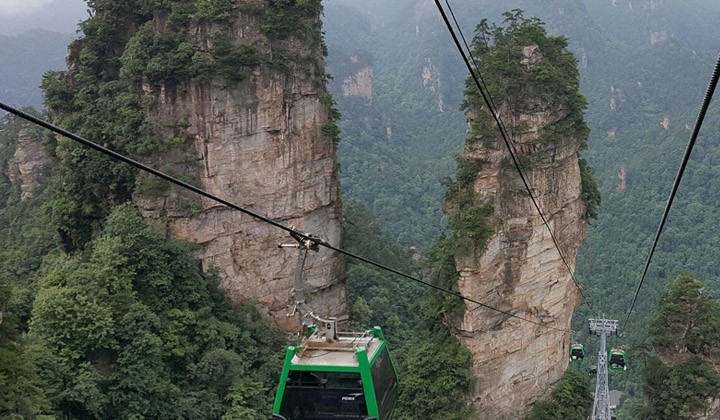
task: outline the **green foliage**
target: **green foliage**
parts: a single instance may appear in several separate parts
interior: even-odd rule
[[[429,252],[425,262],[430,272],[429,276],[435,285],[447,290],[458,292],[457,282],[458,274],[455,261],[456,247],[455,242],[449,238],[441,237],[434,245]],[[436,291],[428,295],[421,303],[422,313],[428,326],[432,328],[443,328],[442,322],[453,318],[462,315],[466,309],[464,300],[446,293]]]
[[[268,0],[266,8],[262,30],[268,37],[276,39],[284,39],[290,36],[295,36],[301,39],[321,40],[321,34],[317,19],[323,8],[320,0]]]
[[[456,178],[446,181],[446,201],[450,227],[452,234],[448,240],[440,239],[438,243],[443,243],[440,248],[436,245],[433,252],[452,244],[452,254],[466,254],[483,248],[494,232],[490,219],[494,212],[494,207],[489,204],[476,204],[475,194],[473,184],[481,167],[481,163],[460,156],[456,157],[457,165]]]
[[[120,73],[121,77],[133,83],[143,82],[153,84],[164,83],[173,86],[189,78],[195,49],[192,44],[183,41],[183,34],[169,31],[158,33],[154,31],[153,22],[151,21],[146,23],[134,34],[125,47],[121,60],[122,66]]]
[[[0,417],[7,419],[23,419],[40,418],[42,414],[46,414],[50,407],[39,381],[35,364],[35,352],[28,340],[19,333],[17,325],[18,315],[8,301],[10,289],[6,282],[0,282]]]
[[[592,408],[593,398],[590,381],[586,373],[576,368],[570,367],[565,372],[559,382],[556,384],[549,400],[535,402],[532,411],[526,418],[528,420],[583,420],[587,419]]]
[[[114,80],[102,81],[113,67],[119,70],[113,58],[105,60],[106,67],[101,76],[96,68],[76,55],[91,55],[103,62],[91,47],[93,39],[86,38],[75,42],[71,48],[71,60],[74,54],[79,66],[74,73],[47,73],[43,83],[48,105],[57,106],[53,111],[61,116],[55,118],[55,122],[77,134],[123,153],[134,151],[147,151],[149,143],[149,128],[145,121],[143,108],[138,93],[133,91],[127,84]],[[56,156],[60,163],[49,191],[50,199],[46,205],[58,228],[67,249],[80,249],[91,237],[99,222],[113,205],[126,201],[130,198],[134,185],[134,171],[127,166],[99,153],[68,140],[49,142],[50,155]]]
[[[671,349],[675,354],[688,353],[699,355],[718,357],[720,353],[718,346],[720,342],[720,304],[714,299],[704,294],[704,285],[690,274],[681,274],[672,282],[668,285],[667,293],[661,297],[658,307],[657,316],[651,326],[650,333],[653,338],[653,343],[656,348]]]
[[[580,197],[586,208],[585,215],[585,219],[596,219],[598,215],[598,208],[601,203],[601,194],[595,181],[593,172],[585,159],[580,158],[579,163],[581,179],[581,192]]]
[[[517,9],[503,14],[505,26],[491,25],[484,18],[477,27],[472,47],[473,53],[479,60],[478,66],[495,104],[505,103],[509,113],[532,112],[541,107],[567,110],[568,115],[561,120],[544,128],[540,140],[548,143],[579,142],[584,148],[589,131],[584,121],[582,112],[588,104],[579,91],[579,74],[574,55],[567,50],[567,38],[547,35],[543,22],[536,18],[525,18],[521,10]],[[478,138],[487,137],[495,132],[494,123],[483,106],[472,79],[467,79],[463,110],[475,115],[470,134]]]
[[[478,174],[482,167],[481,163],[467,158],[458,154],[455,158],[457,166],[455,178],[447,179],[445,182],[446,192],[445,196],[446,202],[451,202],[459,208],[470,206],[474,200],[474,191],[472,186]]]
[[[644,388],[647,402],[639,416],[644,419],[656,419],[660,420],[696,418],[697,413],[707,408],[709,399],[717,398],[720,387],[720,374],[696,356],[691,356],[689,360],[670,367],[657,358],[651,359],[643,372]]]
[[[429,248],[436,238],[447,231],[447,223],[442,212],[444,188],[442,182],[454,173],[452,153],[460,148],[464,137],[465,119],[457,110],[462,93],[453,88],[464,80],[456,61],[456,53],[448,48],[440,28],[416,33],[416,26],[404,16],[397,17],[378,10],[368,14],[368,2],[325,2],[324,28],[331,53],[327,60],[327,70],[333,77],[329,86],[343,117],[338,121],[343,140],[337,145],[344,198],[360,201],[372,212],[384,232],[402,246]],[[343,95],[343,81],[357,76],[360,70],[373,70],[371,97]],[[441,77],[442,83],[425,85],[418,77],[426,66]],[[381,8],[401,9],[404,5],[398,2],[385,2]]]
[[[488,204],[472,206],[462,209],[455,214],[451,216],[449,223],[452,233],[452,241],[456,253],[467,253],[481,249],[485,246],[488,240],[494,234],[494,228],[490,222],[490,218],[494,212],[494,207]]]
[[[195,2],[195,13],[192,14],[192,19],[200,23],[229,23],[236,5],[232,0],[200,0]]]
[[[209,73],[202,73],[198,71],[196,77],[203,77],[214,76],[223,78],[230,83],[236,83],[242,80],[246,77],[247,70],[243,70],[253,65],[258,64],[262,61],[261,56],[258,50],[252,46],[240,45],[234,45],[227,35],[217,35],[212,38],[212,43],[213,47],[211,53],[212,60],[210,66],[206,69]]]
[[[351,309],[351,323],[357,328],[364,329],[371,325],[379,325],[383,327],[400,376],[400,395],[394,418],[401,419],[431,418],[446,419],[464,419],[468,417],[465,399],[472,386],[470,354],[447,331],[440,321],[444,314],[439,314],[437,303],[448,298],[446,294],[428,293],[426,288],[415,283],[353,261],[348,261],[348,301],[353,303]],[[348,250],[359,254],[405,273],[418,276],[418,268],[411,258],[410,254],[385,237],[378,228],[371,214],[358,202],[348,202],[345,207],[344,235]],[[452,257],[434,252],[433,261],[442,260],[432,268],[431,281],[445,288],[457,277]],[[447,300],[447,308],[449,312],[458,308],[458,299]]]
[[[12,327],[10,320],[6,319],[3,323],[2,339],[0,339],[0,416],[5,419],[22,419],[39,418],[42,414],[47,413],[50,407],[38,380],[32,348],[25,339],[18,337],[11,331]]]
[[[400,420],[424,418],[430,419],[455,420],[468,419],[470,413],[466,406],[466,396],[474,383],[471,371],[471,356],[468,350],[460,345],[455,338],[446,333],[420,335],[412,344],[406,359],[402,365],[401,376],[402,391],[398,403],[398,411],[394,417]]]
[[[655,9],[608,7],[606,2],[522,1],[516,3],[529,16],[537,16],[546,22],[547,34],[566,36],[582,73],[581,92],[589,99],[585,117],[591,130],[588,149],[582,153],[592,169],[603,201],[577,260],[576,276],[590,302],[600,311],[612,317],[624,317],[637,284],[688,137],[699,106],[717,55],[714,26],[718,19],[717,6],[713,1],[714,11],[680,2],[667,2]],[[417,245],[416,238],[425,238],[422,244],[428,247],[443,230],[447,222],[428,209],[441,209],[443,190],[435,185],[455,172],[450,152],[461,150],[466,126],[451,92],[466,75],[466,69],[458,65],[457,52],[449,47],[441,21],[417,26],[406,18],[413,9],[403,1],[384,2],[382,6],[348,0],[326,3],[326,29],[330,53],[328,67],[335,78],[334,90],[343,118],[340,123],[344,137],[339,149],[344,197],[359,199],[373,211],[384,231],[405,245]],[[720,252],[716,228],[720,222],[720,182],[720,158],[717,127],[705,123],[627,329],[621,344],[645,339],[663,285],[679,269],[693,271],[706,282],[706,296],[720,296]],[[503,2],[468,2],[455,8],[462,27],[468,28],[477,23],[477,16],[488,16],[488,24],[502,22]],[[373,68],[373,99],[340,96],[342,81],[364,67]],[[611,376],[611,388],[621,390],[629,397],[640,397],[638,354],[630,352],[633,361],[626,373]],[[445,109],[441,112],[429,86],[418,83],[418,74],[425,68],[435,69],[444,82]],[[582,305],[576,308],[575,330],[586,331],[587,317],[597,317]],[[648,29],[673,28],[666,42],[648,43]],[[619,190],[621,168],[626,173],[626,190]],[[667,130],[659,124],[667,116],[671,124]],[[592,344],[594,340],[583,333],[581,341]],[[387,137],[385,127],[392,127],[392,138]],[[711,109],[708,121],[719,118]],[[482,77],[493,78],[494,72],[484,72]],[[620,411],[628,404],[624,398]],[[609,108],[613,99],[617,108]]]
[[[216,287],[214,278],[202,274],[196,261],[188,256],[188,245],[169,242],[149,230],[135,210],[128,206],[120,206],[113,211],[107,221],[103,235],[91,243],[91,251],[87,258],[69,257],[55,263],[45,274],[33,308],[31,334],[39,347],[38,356],[43,386],[56,411],[71,417],[122,418],[141,417],[165,418],[178,416],[196,418],[218,418],[230,412],[269,412],[271,396],[266,387],[263,391],[251,391],[255,383],[273,383],[279,368],[278,354],[283,341],[279,332],[271,330],[262,316],[251,307],[232,307]]]
[[[386,272],[350,259],[347,268],[347,293],[353,323],[362,330],[377,325],[382,327],[392,346],[411,333],[407,329],[407,325],[413,323],[415,318],[413,306],[423,291],[417,286]],[[417,269],[408,252],[401,248],[385,237],[376,225],[373,217],[364,206],[356,202],[345,202],[344,211],[346,221],[344,225],[344,238],[348,250],[406,273],[414,273]]]
[[[156,155],[177,158],[180,172],[187,172],[186,158],[181,155],[191,152],[188,144],[182,147],[162,141],[171,130],[174,137],[187,137],[183,126],[163,127],[151,118],[153,105],[151,97],[142,95],[140,83],[156,87],[162,84],[171,96],[192,83],[223,82],[227,88],[244,79],[250,66],[260,63],[264,59],[255,47],[233,43],[228,34],[228,28],[212,32],[204,45],[187,33],[191,25],[226,23],[235,12],[235,3],[224,0],[166,2],[161,0],[141,1],[137,0],[119,5],[104,1],[89,2],[95,14],[82,24],[84,37],[73,42],[69,49],[70,71],[47,73],[42,86],[56,123],[73,132],[121,153],[144,157]],[[127,166],[72,142],[54,140],[49,143],[50,154],[57,157],[60,163],[59,171],[50,189],[51,199],[47,206],[68,250],[82,249],[99,229],[102,220],[114,206],[130,199],[136,188],[136,173]],[[164,188],[141,184],[140,193],[164,193]],[[165,25],[157,26],[160,19]]]
[[[662,419],[673,419],[694,418],[697,413],[708,408],[710,400],[720,397],[720,374],[716,367],[720,358],[718,350],[720,343],[720,304],[714,299],[703,294],[704,285],[690,274],[680,274],[668,285],[667,292],[661,297],[656,317],[650,329],[650,335],[658,355],[654,357],[646,364],[642,374],[644,383],[646,402],[638,414],[643,418]]]
[[[209,82],[217,78],[233,84],[243,80],[247,74],[247,67],[261,62],[263,57],[255,47],[244,45],[235,45],[226,33],[219,33],[210,37],[208,50],[199,48],[188,40],[187,27],[158,32],[154,29],[154,21],[148,21],[136,32],[128,42],[121,58],[122,67],[120,74],[123,79],[133,83],[163,84],[167,86],[174,86],[192,81]],[[199,2],[197,6],[203,10],[203,14],[218,7],[229,10],[215,15],[218,19],[225,20],[230,16],[231,4],[219,6],[214,2]],[[181,19],[171,13],[170,20]],[[180,9],[176,14],[187,11]],[[191,19],[186,14],[185,19]]]

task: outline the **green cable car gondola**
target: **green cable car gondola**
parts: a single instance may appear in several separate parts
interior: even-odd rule
[[[610,350],[609,365],[609,369],[612,371],[620,372],[627,369],[626,362],[626,352],[619,348],[614,348]]]
[[[363,334],[326,332],[314,331],[301,345],[288,347],[273,410],[273,420],[384,420],[391,419],[398,393],[398,382],[396,372],[380,327],[375,327]],[[334,329],[334,325],[326,324],[328,329]]]
[[[572,362],[580,362],[584,359],[585,351],[584,353],[584,348],[583,344],[575,343],[571,345],[570,350],[570,358]]]
[[[399,389],[396,370],[392,360],[381,327],[375,327],[363,333],[341,333],[337,331],[337,323],[334,318],[324,319],[314,314],[304,301],[303,278],[304,263],[308,250],[318,251],[319,240],[311,235],[291,232],[291,236],[298,241],[297,245],[280,244],[279,247],[295,247],[300,249],[295,276],[295,306],[293,312],[299,314],[303,325],[307,326],[307,336],[299,346],[291,346],[287,349],[273,408],[273,420],[391,420]],[[306,324],[307,319],[313,320],[315,324]]]

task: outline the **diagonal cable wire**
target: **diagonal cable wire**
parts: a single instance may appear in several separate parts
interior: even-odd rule
[[[533,204],[547,229],[558,252],[581,296],[583,302],[592,312],[596,312],[592,305],[585,295],[575,276],[573,271],[560,247],[559,243],[551,228],[534,195],[528,181],[514,152],[514,148],[506,133],[502,122],[498,114],[492,106],[492,99],[488,96],[490,92],[485,92],[481,84],[479,79],[462,47],[454,30],[451,25],[447,16],[439,1],[435,0],[435,3],[442,16],[444,22],[451,35],[460,54],[484,101],[497,125],[500,129],[501,135],[516,168],[525,187],[528,192]]]
[[[690,158],[693,148],[709,107],[720,77],[720,55],[717,62],[706,92],[704,99],[697,117],[696,122],[676,177],[661,220],[659,225],[650,251],[647,259],[630,307],[623,325],[626,328],[638,297],[661,234],[668,216],[683,175]]]
[[[444,1],[452,18],[455,28],[457,28],[459,35],[463,42],[465,49],[481,83],[487,94],[490,104],[491,109],[498,109],[491,95],[488,87],[479,69],[479,66],[459,24],[452,8],[448,0]],[[498,115],[498,119],[500,122],[499,129],[507,134],[507,130],[502,120]],[[512,140],[512,136],[510,134],[510,145],[512,148],[514,153],[517,153]],[[521,169],[524,169],[521,163],[519,161]]]
[[[454,12],[448,0],[444,0],[455,26],[462,41],[468,56],[473,65],[473,67],[486,93],[489,100],[488,108],[492,111],[498,109],[483,77],[478,63],[474,56],[473,51],[466,39],[462,30],[462,29],[457,20]],[[504,122],[498,113],[497,117],[498,123],[498,127],[501,133],[508,137],[507,147],[512,151],[510,153],[518,154],[512,134],[509,134]],[[518,160],[518,170],[522,176],[528,177],[526,169],[520,160]],[[532,198],[533,193],[529,191]],[[539,215],[543,216],[542,211]],[[549,232],[552,236],[552,231]],[[571,270],[571,275],[573,274]]]
[[[194,192],[202,196],[237,210],[258,220],[272,225],[293,235],[307,239],[319,245],[339,253],[392,273],[440,292],[452,295],[464,301],[469,302],[516,319],[557,331],[567,332],[567,329],[556,327],[528,319],[494,307],[474,299],[468,298],[459,293],[438,286],[350,252],[334,246],[319,238],[287,227],[273,220],[232,203],[185,182],[177,179],[162,172],[119,153],[92,142],[82,137],[4,103],[0,101],[0,108],[8,112],[53,132],[68,138],[92,149],[156,176],[171,183]]]

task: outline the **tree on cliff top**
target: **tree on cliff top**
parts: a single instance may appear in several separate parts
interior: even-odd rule
[[[575,56],[567,49],[568,43],[565,37],[547,35],[543,22],[536,18],[525,18],[521,9],[504,13],[504,26],[489,25],[485,18],[477,25],[472,45],[473,54],[478,60],[478,70],[483,76],[489,93],[496,105],[505,104],[510,115],[520,112],[531,112],[538,108],[538,99],[560,112],[564,111],[568,114],[563,119],[545,128],[542,139],[552,143],[570,141],[579,142],[581,148],[585,148],[589,130],[583,119],[583,111],[588,103],[579,91],[580,81]],[[487,112],[480,112],[484,106],[473,80],[469,77],[466,82],[465,98],[462,109],[467,113],[478,114],[475,122],[471,127],[470,137],[480,137],[497,132],[494,122]],[[508,127],[511,131],[521,127]]]
[[[687,353],[700,356],[715,357],[720,356],[720,349],[717,345],[720,341],[720,303],[711,297],[704,294],[704,284],[689,274],[685,273],[680,275],[668,285],[668,291],[661,297],[656,318],[651,327],[650,333],[653,339],[653,343],[656,348],[679,354]]]
[[[720,373],[716,370],[720,360],[720,304],[714,299],[703,294],[704,284],[689,274],[681,274],[668,285],[668,291],[661,297],[656,318],[651,327],[650,334],[658,356],[653,358],[646,366],[643,372],[644,387],[646,401],[641,413],[637,413],[638,417],[649,419],[675,419],[692,418],[709,407],[709,402],[720,397]]]

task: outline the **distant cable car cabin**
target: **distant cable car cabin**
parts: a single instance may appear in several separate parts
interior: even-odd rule
[[[282,248],[299,248],[295,277],[295,306],[291,315],[298,313],[303,325],[307,327],[307,335],[300,345],[288,347],[273,408],[272,420],[390,420],[397,400],[399,388],[396,370],[388,350],[386,341],[380,327],[375,327],[363,333],[338,333],[335,318],[324,319],[314,314],[305,302],[303,291],[303,279],[304,263],[308,250],[317,251],[321,240],[313,236],[293,231],[290,235],[299,242],[295,244],[278,244]],[[307,325],[310,319],[315,323]]]
[[[619,348],[614,348],[610,350],[609,367],[610,371],[623,371],[627,369],[626,362],[626,352]]]
[[[584,353],[584,348],[583,344],[575,343],[571,345],[570,350],[570,358],[572,362],[580,362],[584,359],[585,351]]]
[[[396,372],[380,327],[375,327],[365,333],[336,333],[334,323],[325,325],[329,331],[315,331],[298,347],[288,347],[273,410],[273,420],[386,420],[391,419],[398,393],[398,382]]]

